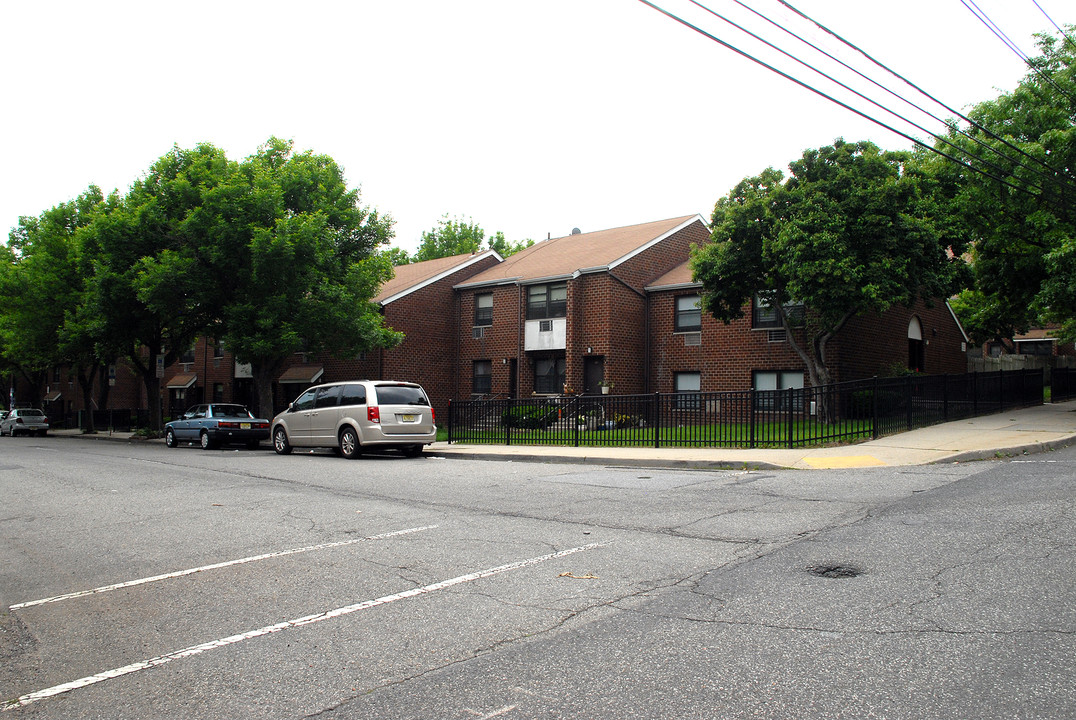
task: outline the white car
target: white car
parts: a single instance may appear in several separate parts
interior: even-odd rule
[[[289,454],[293,447],[328,447],[336,449],[346,458],[357,458],[367,447],[398,449],[411,458],[420,455],[425,445],[435,442],[437,431],[433,409],[423,388],[417,383],[363,380],[324,384],[312,387],[304,392],[272,421],[271,439],[277,454]]]
[[[15,408],[0,422],[0,435],[9,435],[14,438],[17,434],[34,434],[42,436],[46,436],[50,427],[48,418],[42,410],[31,408]]]

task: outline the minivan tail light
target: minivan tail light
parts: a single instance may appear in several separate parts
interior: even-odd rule
[[[368,421],[374,423],[380,423],[380,414],[378,406],[368,406],[367,411]]]

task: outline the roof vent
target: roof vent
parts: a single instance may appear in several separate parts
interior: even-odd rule
[[[580,229],[578,227],[574,228],[573,227],[571,234],[573,235],[577,235],[582,234]]]

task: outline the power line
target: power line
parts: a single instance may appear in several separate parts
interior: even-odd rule
[[[999,173],[1008,173],[1006,169],[983,157],[977,155],[873,99],[807,62],[774,44],[710,8],[695,0],[687,0],[692,4],[732,26],[756,40],[818,74],[826,79],[881,110],[910,125],[936,140],[989,166]],[[749,7],[739,0],[732,0],[743,8],[790,34],[797,39],[834,61],[931,117],[951,130],[966,137],[975,143],[1011,162],[1012,160],[999,150],[953,126],[865,75],[759,12]],[[1060,183],[1055,176],[1018,162],[1018,166],[1023,167],[1038,175],[1045,180]],[[1045,189],[1035,185],[1040,191]]]
[[[1009,179],[992,173],[962,158],[957,157],[934,146],[928,145],[920,140],[867,113],[862,111],[738,48],[696,25],[648,0],[639,0],[646,5],[743,57],[869,121],[894,133],[929,151],[937,154],[971,171],[989,178],[1018,192],[1029,194],[1047,202],[1053,201],[1044,188],[1025,179],[1021,185],[1015,177]],[[880,67],[885,67],[858,48],[797,10],[783,0],[777,0],[793,12],[827,32],[869,59]],[[1022,150],[994,135],[1014,149],[1054,173],[1057,171]],[[694,4],[721,18],[755,38],[761,38],[694,1],[690,0]],[[1067,191],[1073,191],[1073,187],[1054,176],[1045,176],[1059,185],[1063,194]],[[1006,155],[998,149],[991,147],[992,151],[1017,166],[1026,169],[1030,168]],[[978,162],[994,165],[963,148],[957,148],[963,153]],[[944,107],[948,107],[905,79],[900,79]],[[889,113],[914,126],[920,127],[895,111],[884,108]],[[919,128],[936,139],[942,139],[928,130]],[[947,123],[943,123],[951,130],[962,132]],[[828,78],[826,74],[812,67],[811,69]],[[775,48],[789,57],[793,57],[779,48]],[[1000,170],[1005,176],[1011,173],[1007,170]],[[771,47],[776,47],[771,43],[761,41]],[[810,66],[797,58],[792,58],[803,64]],[[889,73],[899,76],[886,68]],[[829,77],[843,87],[847,87]],[[981,128],[990,135],[988,130]]]

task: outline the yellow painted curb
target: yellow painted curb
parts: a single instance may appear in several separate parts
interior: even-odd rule
[[[842,456],[805,458],[804,460],[810,467],[825,469],[882,466],[887,464],[873,457],[872,456]]]

